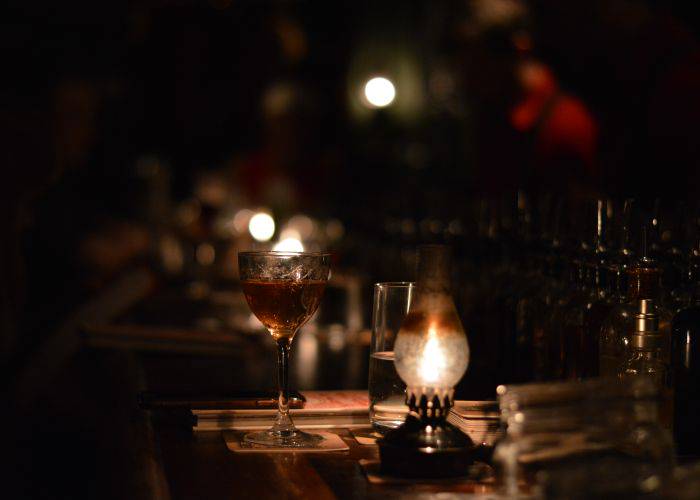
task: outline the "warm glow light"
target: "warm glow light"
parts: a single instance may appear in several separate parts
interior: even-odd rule
[[[396,93],[394,84],[386,78],[382,77],[376,77],[369,80],[364,87],[364,94],[367,101],[372,107],[385,107],[391,104],[394,100]]]
[[[289,219],[286,227],[292,230],[297,231],[299,235],[298,238],[302,240],[311,238],[313,235],[315,227],[314,221],[307,216],[302,214],[298,214]]]
[[[438,322],[430,319],[424,326],[417,325],[415,329],[405,330],[403,326],[397,337],[394,348],[395,354],[395,365],[399,375],[409,388],[422,388],[449,389],[455,386],[465,372],[469,362],[469,349],[466,336],[462,330]]]
[[[233,219],[233,225],[235,230],[239,233],[243,233],[248,227],[250,220],[254,214],[253,210],[246,209],[242,209],[236,213]]]
[[[251,236],[258,241],[267,241],[271,239],[275,231],[275,224],[273,218],[267,213],[260,212],[254,215],[250,220],[248,227]]]
[[[197,247],[196,252],[196,259],[199,264],[205,266],[211,265],[215,260],[216,255],[214,247],[208,243],[202,243]]]
[[[345,230],[343,225],[341,221],[336,219],[332,219],[327,223],[326,228],[326,234],[329,239],[333,241],[340,239],[343,235]]]
[[[280,241],[288,239],[295,239],[301,241],[303,239],[300,233],[300,232],[295,229],[288,228],[284,228],[281,232],[279,237]]]
[[[428,338],[423,350],[422,359],[419,361],[420,365],[419,369],[424,383],[428,385],[433,384],[439,381],[442,373],[445,369],[446,365],[446,361],[445,356],[440,345],[434,325],[431,325],[428,331]]]
[[[273,248],[274,251],[301,252],[305,251],[302,243],[298,239],[290,237],[282,240],[276,244]]]

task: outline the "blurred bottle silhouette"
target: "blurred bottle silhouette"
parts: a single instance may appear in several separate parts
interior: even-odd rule
[[[567,281],[568,263],[564,251],[561,224],[563,203],[560,199],[557,203],[555,223],[547,261],[547,274],[548,280],[543,292],[543,300],[545,304],[545,313],[535,320],[535,330],[542,333],[542,342],[537,347],[536,352],[541,358],[541,363],[536,363],[539,369],[536,373],[537,380],[550,380],[562,378],[563,374],[563,339],[557,326],[557,311],[562,311],[568,301],[567,290]]]
[[[598,352],[600,335],[600,329],[604,320],[614,306],[609,257],[610,253],[607,245],[608,235],[608,219],[612,217],[611,203],[604,200],[598,200],[596,206],[596,230],[590,269],[590,292],[589,299],[581,313],[580,321],[582,335],[580,356],[581,360],[578,364],[580,371],[579,378],[592,377],[599,375],[599,356]]]
[[[466,206],[455,221],[463,231],[455,234],[447,229],[452,223],[445,217],[425,220],[395,216],[387,222],[387,231],[394,235],[381,248],[381,261],[376,267],[392,272],[391,279],[411,279],[410,275],[400,273],[398,257],[420,240],[453,244],[455,259],[453,279],[455,286],[455,302],[463,323],[472,333],[473,364],[457,389],[459,397],[489,397],[497,384],[586,378],[604,375],[617,377],[621,363],[629,353],[635,315],[640,299],[653,300],[659,320],[660,356],[664,363],[670,362],[672,312],[694,306],[697,273],[691,263],[700,270],[700,242],[695,245],[694,254],[685,250],[689,231],[680,209],[662,214],[660,201],[649,213],[645,224],[639,224],[643,208],[635,200],[627,199],[615,203],[602,197],[583,203],[576,199],[540,195],[536,197],[522,191],[496,197],[483,197]],[[681,279],[673,279],[674,267],[682,270]],[[425,233],[431,224],[442,229]]]
[[[637,301],[637,308],[633,315],[633,328],[629,338],[629,347],[618,370],[619,375],[623,380],[632,377],[645,377],[650,378],[658,391],[659,416],[661,424],[670,429],[672,420],[672,391],[670,381],[668,365],[663,353],[664,341],[659,329],[659,318],[654,300],[643,298]]]
[[[570,269],[570,285],[563,306],[553,313],[553,328],[558,332],[560,351],[560,364],[559,371],[560,377],[569,378],[581,378],[583,355],[583,331],[584,315],[591,298],[591,262],[593,247],[589,239],[591,224],[591,211],[592,205],[586,204],[582,210],[574,214],[575,226],[578,230],[574,241],[569,265]]]
[[[672,339],[671,364],[674,386],[673,431],[679,455],[700,456],[700,431],[697,425],[697,416],[700,412],[700,230],[695,237],[695,243],[689,254],[681,309],[674,317],[671,330]]]
[[[630,336],[633,330],[634,315],[637,308],[637,302],[642,299],[653,299],[658,305],[661,293],[661,270],[657,262],[648,255],[648,248],[646,234],[648,229],[643,226],[643,253],[641,258],[627,270],[629,283],[627,293],[627,301],[614,307],[603,323],[600,336],[600,375],[610,376],[615,374],[630,343]],[[659,319],[659,329],[662,339],[662,352],[664,359],[668,360],[670,348],[670,331],[671,315],[665,308],[658,306],[657,311]]]
[[[620,303],[625,303],[628,286],[628,270],[635,260],[636,253],[633,248],[631,227],[632,223],[634,207],[634,199],[625,199],[619,223],[618,245],[611,252],[609,258],[609,266],[614,293],[613,300]]]
[[[547,313],[556,299],[563,291],[559,285],[557,266],[558,260],[557,252],[560,246],[558,241],[561,201],[553,202],[552,197],[547,196],[542,200],[539,211],[540,235],[536,240],[537,244],[533,261],[535,268],[530,270],[530,276],[534,284],[535,291],[521,300],[519,304],[519,313],[522,325],[528,332],[527,336],[532,343],[530,365],[531,370],[525,380],[543,380],[546,374],[548,357],[547,346]]]
[[[517,292],[513,299],[514,314],[513,335],[514,347],[514,363],[512,377],[514,382],[526,382],[534,379],[535,341],[534,318],[543,311],[541,301],[538,297],[539,292],[544,283],[544,276],[542,272],[541,245],[541,238],[535,233],[539,229],[535,221],[536,216],[531,204],[525,193],[518,192],[518,226],[520,246],[517,252],[518,268],[520,269]],[[546,217],[545,211],[541,209],[539,215],[539,221],[541,224]]]
[[[663,231],[662,236],[664,243],[664,259],[666,264],[662,278],[662,302],[665,307],[674,314],[678,312],[687,305],[690,299],[692,284],[688,282],[688,277],[687,273],[693,247],[685,242],[692,242],[690,235],[692,227],[692,218],[687,217],[688,207],[685,202],[680,201],[675,204],[673,215],[668,222],[667,229]]]

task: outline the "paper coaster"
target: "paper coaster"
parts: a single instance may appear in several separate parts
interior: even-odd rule
[[[328,452],[349,451],[349,446],[338,435],[328,432],[313,432],[323,437],[323,440],[318,444],[312,447],[290,448],[267,446],[248,443],[243,441],[244,432],[224,431],[222,434],[228,449],[236,453],[313,453]]]
[[[383,436],[372,428],[351,428],[350,432],[358,443],[362,445],[375,445],[377,440]]]

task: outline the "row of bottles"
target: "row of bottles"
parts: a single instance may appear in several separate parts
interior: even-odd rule
[[[377,241],[376,252],[353,252],[372,261],[361,266],[380,281],[409,278],[417,243],[446,243],[454,247],[454,299],[469,338],[472,355],[469,369],[457,388],[457,397],[468,399],[492,398],[493,388],[500,384],[589,378],[603,375],[621,377],[632,357],[646,357],[633,349],[633,334],[643,299],[658,323],[659,340],[658,355],[665,372],[656,378],[665,380],[666,396],[673,395],[674,409],[661,411],[667,422],[672,416],[677,435],[691,436],[683,442],[700,454],[700,431],[696,431],[690,420],[700,405],[700,260],[700,212],[684,204],[642,203],[636,200],[573,200],[544,195],[535,200],[520,192],[498,198],[484,198],[454,207],[449,213],[391,213],[384,222],[365,232],[358,241]],[[680,452],[691,453],[679,442]]]
[[[491,385],[607,376],[624,377],[646,374],[658,381],[666,404],[661,406],[661,419],[675,429],[681,453],[700,453],[700,431],[695,430],[692,419],[700,405],[700,362],[697,358],[700,339],[700,220],[689,219],[680,207],[675,217],[663,220],[659,202],[645,214],[632,199],[616,205],[608,200],[596,200],[581,210],[566,209],[569,203],[548,198],[534,205],[520,192],[511,208],[488,202],[478,217],[477,242],[456,250],[461,255],[456,296],[473,347],[472,366],[463,383],[466,387],[481,378]]]

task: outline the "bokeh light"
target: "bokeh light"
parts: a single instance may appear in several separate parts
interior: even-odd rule
[[[238,211],[235,215],[233,219],[233,225],[235,230],[240,234],[245,232],[249,225],[251,219],[254,214],[253,210],[247,209],[243,209]]]
[[[274,251],[297,252],[303,252],[304,248],[303,244],[298,239],[290,237],[282,240],[276,244],[273,248]]]
[[[341,221],[337,219],[333,219],[327,222],[326,229],[326,234],[330,241],[336,241],[343,237],[345,230],[343,225]]]
[[[367,101],[372,107],[377,107],[377,108],[389,106],[394,100],[396,93],[395,86],[389,79],[382,77],[374,77],[367,82],[364,88],[364,94]]]
[[[213,264],[215,260],[216,256],[215,248],[209,243],[202,243],[197,246],[196,253],[196,259],[199,264],[203,266],[207,266]]]
[[[260,212],[254,215],[249,221],[248,228],[252,237],[258,241],[267,241],[271,239],[275,231],[275,223],[272,217],[268,213]]]
[[[301,240],[306,240],[312,237],[315,229],[314,221],[308,216],[301,214],[297,214],[289,219],[286,225],[286,229],[296,231],[298,234],[297,238]],[[288,237],[283,234],[281,238]]]
[[[280,236],[279,237],[280,241],[287,239],[295,239],[301,241],[303,240],[301,234],[298,230],[287,227],[280,232]]]

